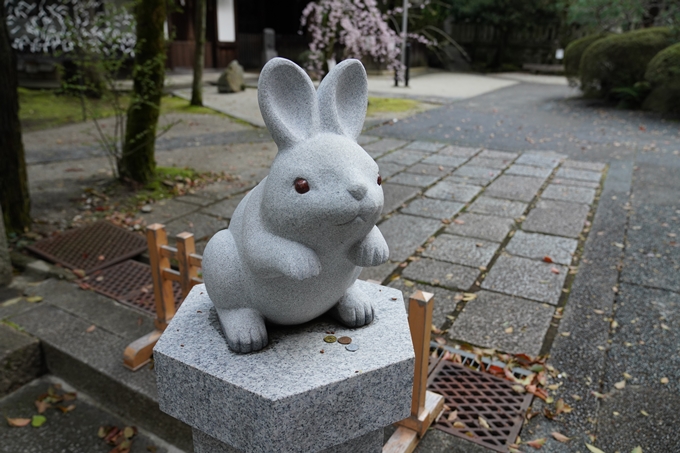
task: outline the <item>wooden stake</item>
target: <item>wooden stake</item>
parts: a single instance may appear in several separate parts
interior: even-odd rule
[[[409,453],[413,451],[422,437],[444,408],[444,397],[435,393],[427,391],[427,378],[434,295],[426,292],[417,291],[409,298],[409,323],[415,355],[414,383],[411,406],[411,416],[395,424],[399,427],[383,447],[383,453]]]

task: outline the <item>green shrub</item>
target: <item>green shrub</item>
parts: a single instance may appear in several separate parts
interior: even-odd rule
[[[592,34],[578,39],[569,43],[565,50],[564,58],[565,74],[569,81],[570,86],[578,86],[579,82],[580,74],[579,70],[582,56],[586,49],[595,42],[607,36],[605,33],[600,33],[596,34]]]
[[[642,106],[646,109],[665,113],[667,112],[680,113],[680,43],[677,43],[657,53],[648,65],[645,75],[646,81],[651,84],[652,90]]]
[[[623,34],[612,35],[595,42],[587,48],[582,57],[580,66],[581,88],[586,95],[597,96],[612,99],[618,99],[613,89],[618,88],[632,87],[638,82],[643,81],[648,63],[659,52],[673,43],[673,35],[670,29],[663,27],[657,27],[628,32]]]

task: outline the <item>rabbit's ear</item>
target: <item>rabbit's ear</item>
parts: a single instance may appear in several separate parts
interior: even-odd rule
[[[368,97],[367,75],[363,66],[359,60],[353,59],[347,59],[335,66],[323,80],[318,89],[319,104],[322,130],[340,134],[356,140],[363,127],[366,113]]]
[[[263,118],[274,140],[280,149],[290,148],[295,144],[308,138],[318,132],[319,126],[318,101],[313,83],[304,71],[298,66],[289,60],[281,58],[274,58],[265,65],[259,77],[258,90],[258,101]]]

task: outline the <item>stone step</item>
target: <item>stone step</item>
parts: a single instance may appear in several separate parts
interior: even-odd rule
[[[151,365],[132,373],[122,365],[122,357],[125,347],[131,342],[153,330],[153,317],[90,291],[83,290],[73,283],[49,279],[27,291],[30,295],[43,296],[42,302],[25,306],[7,319],[27,333],[39,339],[48,372],[89,395],[113,413],[156,435],[167,442],[185,451],[192,451],[191,431],[188,426],[161,412],[158,406],[155,373]]]

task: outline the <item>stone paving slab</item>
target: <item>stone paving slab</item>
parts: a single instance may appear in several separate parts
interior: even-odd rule
[[[504,174],[522,176],[526,176],[545,179],[549,177],[553,170],[550,168],[539,167],[526,165],[515,164],[506,170]]]
[[[469,165],[465,165],[457,170],[453,174],[453,176],[474,178],[475,179],[484,181],[484,185],[496,178],[500,173],[500,171],[495,169],[480,167],[476,167]]]
[[[562,288],[568,272],[568,268],[559,264],[551,264],[524,258],[502,255],[497,260],[482,284],[482,288],[502,293],[556,305],[562,293]],[[559,270],[558,274],[551,272],[553,268]]]
[[[408,143],[408,141],[393,139],[383,139],[363,146],[363,148],[374,158],[378,157],[391,151],[402,147]]]
[[[481,157],[481,155],[472,158],[467,164],[476,167],[490,168],[495,169],[502,170],[506,168],[511,164],[511,160],[506,160],[487,158]]]
[[[445,232],[461,236],[483,239],[495,242],[502,242],[514,226],[515,222],[512,218],[465,213],[457,218],[455,222],[451,223],[446,229]]]
[[[426,249],[423,253],[423,256],[466,266],[477,267],[487,266],[493,257],[500,244],[478,239],[443,234],[437,237]]]
[[[398,208],[407,200],[413,197],[419,192],[420,188],[396,184],[391,183],[393,182],[390,182],[382,184],[384,198],[383,215],[388,214]]]
[[[544,233],[573,238],[578,238],[583,228],[590,209],[588,205],[552,200],[539,200],[535,208],[531,210],[522,225],[522,229],[526,231]]]
[[[419,175],[417,174],[403,172],[395,176],[390,179],[390,183],[400,184],[409,186],[413,186],[422,188],[427,187],[435,183],[439,178],[439,176],[425,175]]]
[[[446,147],[439,151],[439,154],[451,156],[464,157],[468,158],[473,156],[480,151],[478,148],[474,148],[454,146],[446,146]]]
[[[238,195],[221,201],[220,201],[212,205],[202,208],[200,212],[220,218],[227,219],[231,219],[233,213],[242,199],[246,195]]]
[[[390,162],[385,162],[379,161],[381,162],[377,162],[379,167],[379,173],[383,179],[387,179],[404,170],[405,166],[403,165]]]
[[[560,154],[548,152],[529,152],[521,155],[515,162],[515,164],[529,165],[547,168],[556,168],[566,156]]]
[[[599,183],[580,180],[565,179],[559,178],[555,178],[550,182],[553,184],[566,185],[570,186],[583,187],[594,189],[601,187]]]
[[[430,198],[419,198],[410,202],[407,207],[402,208],[401,212],[404,213],[424,217],[439,219],[449,219],[461,210],[465,205],[462,203]]]
[[[521,216],[527,208],[528,204],[522,202],[489,197],[482,195],[476,199],[468,209],[469,212],[473,212],[483,214],[493,215],[502,217],[517,218]]]
[[[412,165],[426,157],[428,155],[425,153],[416,151],[401,149],[385,155],[377,159],[378,165],[382,162],[388,162],[395,163],[406,166]]]
[[[435,154],[428,157],[421,162],[424,164],[442,166],[452,168],[456,168],[465,163],[468,158]]]
[[[482,187],[472,185],[452,183],[446,180],[443,180],[438,183],[425,192],[425,196],[444,200],[464,202],[470,202],[482,189]]]
[[[214,199],[223,199],[232,195],[244,192],[256,186],[260,179],[256,182],[240,181],[223,181],[208,185],[200,190],[200,196],[207,197]]]
[[[451,169],[440,165],[428,165],[423,163],[419,163],[409,167],[404,171],[409,173],[427,175],[441,177],[445,176],[450,173]]]
[[[393,261],[403,261],[413,254],[416,248],[420,247],[428,238],[441,228],[442,224],[440,220],[428,219],[402,214],[396,214],[378,225],[388,244],[390,252],[389,259]]]
[[[473,177],[467,177],[455,176],[451,175],[446,177],[445,180],[448,183],[459,184],[470,185],[481,186],[485,186],[488,182],[488,180],[472,178]]]
[[[487,291],[478,291],[476,299],[468,302],[449,329],[449,336],[452,340],[465,342],[484,347],[492,348],[509,353],[523,353],[534,356],[538,355],[542,346],[545,334],[548,329],[554,313],[554,308],[546,305],[523,299],[499,294]]]
[[[566,265],[570,265],[578,244],[576,240],[534,233],[527,233],[518,229],[506,247],[506,251],[512,255],[541,260],[546,256],[551,258],[553,262]]]
[[[138,215],[149,225],[156,223],[167,224],[173,220],[183,216],[192,212],[198,211],[200,207],[194,204],[186,203],[173,199],[169,200],[163,200],[151,205],[152,212],[148,213],[142,213]]]
[[[508,161],[512,161],[520,155],[518,153],[490,150],[483,150],[478,156],[482,158],[495,159],[503,160]]]
[[[436,152],[445,147],[446,145],[442,143],[431,142],[416,140],[405,147],[405,149],[424,151],[432,153]]]
[[[493,197],[523,201],[528,202],[533,199],[544,182],[543,179],[521,176],[507,175],[503,175],[491,184],[485,191],[485,195]]]
[[[406,308],[408,313],[408,301],[410,296],[417,290],[428,292],[434,294],[434,302],[432,324],[439,328],[448,320],[447,316],[455,310],[462,296],[462,294],[442,288],[413,282],[407,279],[399,278],[389,283],[389,287],[397,288],[403,292]]]
[[[358,278],[362,280],[372,280],[377,281],[381,283],[397,268],[399,263],[391,261],[388,261],[378,266],[368,267],[363,268]]]
[[[581,180],[599,183],[602,177],[602,173],[598,171],[591,171],[579,169],[569,168],[561,168],[556,172],[556,177],[561,178],[568,179]]]
[[[188,194],[174,198],[174,200],[185,203],[201,206],[206,206],[212,203],[214,203],[214,199],[209,197],[205,197],[195,194]]]
[[[544,191],[541,198],[548,199],[559,200],[577,203],[591,204],[593,201],[596,193],[595,189],[565,185],[556,185],[550,184]]]
[[[220,220],[211,216],[197,212],[189,216],[181,217],[166,224],[166,229],[169,238],[173,237],[182,232],[187,231],[193,233],[196,242],[208,239],[217,232],[228,227],[228,220]]]
[[[602,172],[606,168],[606,164],[600,162],[580,161],[570,159],[564,162],[563,167],[573,168],[583,170],[598,172]]]
[[[467,291],[473,285],[481,272],[476,268],[468,267],[427,258],[422,258],[417,261],[411,262],[402,272],[402,277],[411,280],[463,291]]]
[[[375,142],[381,139],[377,136],[361,135],[357,138],[357,143],[362,146],[366,146],[367,145]]]

